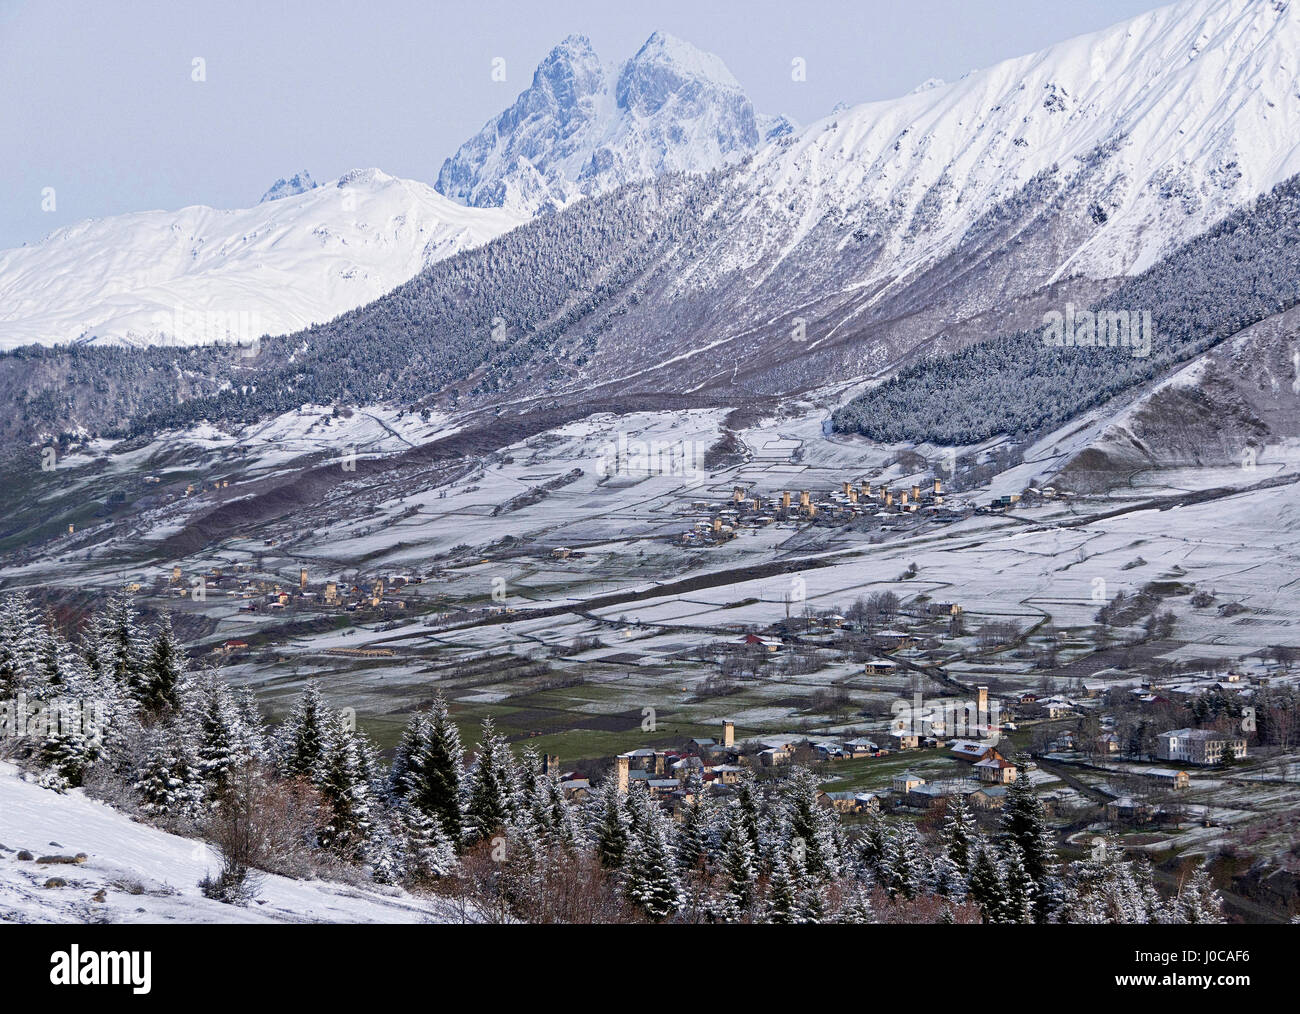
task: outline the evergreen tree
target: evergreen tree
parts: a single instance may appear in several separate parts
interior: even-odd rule
[[[19,591],[6,596],[0,603],[0,699],[14,698],[36,675],[38,634],[37,625],[26,593]]]
[[[269,758],[263,720],[254,691],[248,687],[241,687],[233,692],[236,719],[237,743],[237,753],[242,757],[261,761]]]
[[[867,882],[881,884],[884,880],[884,867],[886,852],[889,841],[889,835],[883,818],[877,810],[870,809],[858,841],[856,859],[858,878]]]
[[[1003,895],[997,921],[1002,923],[1025,924],[1034,922],[1037,882],[1030,876],[1020,847],[1013,840],[1005,847],[1002,868]]]
[[[148,648],[147,641],[139,626],[131,592],[125,586],[110,596],[105,609],[93,627],[91,635],[95,642],[93,653],[97,662],[120,688],[133,692],[139,687]]]
[[[643,790],[638,795],[637,806],[640,814],[626,854],[624,872],[626,894],[629,900],[654,921],[661,921],[678,911],[685,903],[676,871],[667,818],[654,800]]]
[[[740,820],[743,824],[748,838],[756,854],[761,840],[760,823],[760,804],[758,791],[752,771],[746,768],[741,773],[734,787],[734,795],[728,802],[729,817],[731,821]]]
[[[934,893],[954,901],[961,901],[967,895],[967,885],[965,877],[950,856],[945,852],[936,858],[933,867],[933,879],[932,888]]]
[[[875,913],[866,890],[859,886],[852,889],[843,905],[836,914],[834,921],[841,924],[872,924],[876,922]]]
[[[1016,845],[1020,852],[1026,873],[1034,885],[1035,915],[1037,921],[1044,921],[1047,914],[1046,900],[1052,887],[1049,883],[1054,857],[1054,844],[1043,805],[1032,786],[1024,765],[1020,764],[1021,777],[1010,783],[1001,816],[1001,824],[1004,842]]]
[[[783,848],[777,850],[773,863],[768,892],[767,907],[767,921],[776,924],[792,924],[798,921],[798,896],[799,884],[796,875],[792,872],[789,857]]]
[[[147,815],[162,820],[192,820],[201,816],[203,795],[202,776],[192,747],[183,730],[164,726],[156,729],[134,786],[141,799],[141,809]]]
[[[981,908],[981,918],[984,923],[999,921],[1006,905],[1005,888],[1001,871],[990,847],[981,842],[974,850],[969,879],[969,890],[971,898]]]
[[[536,787],[538,780],[542,775],[543,764],[541,756],[533,745],[527,745],[522,752],[519,765],[519,789],[523,799],[531,798]]]
[[[302,777],[314,782],[322,771],[328,746],[331,719],[324,704],[318,682],[314,680],[308,682],[294,708],[281,726],[278,735],[278,764],[280,772],[287,777]]]
[[[819,789],[816,777],[807,768],[795,766],[783,786],[784,809],[790,837],[804,842],[803,866],[809,874],[825,879],[839,875],[840,864],[834,828],[835,820],[833,812],[820,807],[816,802]]]
[[[364,855],[373,822],[371,788],[364,771],[360,738],[340,712],[332,721],[328,730],[326,753],[316,781],[328,814],[321,835],[321,846],[344,858],[354,859]]]
[[[622,803],[622,799],[616,778],[610,776],[603,782],[596,810],[596,824],[593,835],[597,854],[603,867],[607,869],[622,869],[629,840],[628,821]]]
[[[1136,923],[1151,925],[1168,922],[1166,907],[1155,886],[1153,870],[1150,861],[1146,855],[1141,855],[1133,866],[1133,872],[1135,889],[1134,896],[1134,914]]]
[[[133,688],[137,699],[146,712],[155,715],[179,712],[180,707],[180,697],[186,678],[185,659],[181,648],[174,635],[170,620],[165,617],[159,624],[143,666],[138,670]]]
[[[974,816],[966,802],[964,797],[957,795],[950,799],[941,836],[941,840],[947,856],[962,876],[966,876],[970,872],[971,851],[978,835],[978,828]]]
[[[881,884],[889,894],[891,899],[900,896],[911,899],[927,892],[929,878],[927,858],[914,825],[909,822],[904,822],[892,829],[887,839],[884,858],[881,867],[882,877]]]
[[[1212,882],[1208,871],[1204,865],[1199,865],[1182,886],[1174,902],[1175,918],[1178,922],[1192,924],[1217,924],[1225,922],[1222,912],[1222,899]]]
[[[53,615],[47,613],[45,622],[37,629],[35,647],[35,675],[39,684],[54,693],[79,692],[85,681],[85,673],[75,652],[55,623]],[[0,661],[0,671],[5,667]]]
[[[407,876],[418,881],[440,878],[449,875],[455,868],[457,861],[455,845],[442,829],[436,817],[412,806],[399,804],[397,808],[398,821],[404,838]]]
[[[197,757],[199,768],[213,798],[220,798],[226,794],[236,767],[251,756],[242,752],[238,713],[231,692],[223,680],[210,671],[199,682],[196,694],[197,728]]]
[[[826,887],[824,880],[804,869],[799,872],[799,922],[803,924],[819,924],[825,921],[827,912]]]
[[[60,716],[56,714],[51,718],[35,752],[36,761],[45,770],[40,778],[40,785],[60,792],[82,785],[87,770],[103,756],[103,745],[85,725],[80,714]]]
[[[708,836],[709,814],[706,808],[703,782],[698,773],[691,772],[684,787],[689,801],[684,805],[679,834],[678,856],[680,867],[684,872],[697,871],[708,861]]]
[[[426,791],[427,783],[424,768],[430,740],[430,724],[427,715],[417,712],[408,723],[395,748],[393,760],[389,770],[388,793],[394,800],[411,801],[421,798]]]
[[[572,853],[580,846],[582,835],[572,808],[564,794],[556,774],[552,772],[547,774],[538,773],[534,778],[532,791],[527,800],[527,806],[540,830],[549,849],[560,849]]]
[[[537,825],[529,809],[521,807],[509,813],[504,829],[507,846],[502,882],[505,898],[518,913],[545,907],[547,903],[546,890],[548,857],[541,830]]]
[[[735,810],[725,836],[721,865],[721,871],[724,885],[721,897],[715,909],[716,916],[724,921],[731,922],[739,921],[747,915],[753,902],[757,871],[756,850],[750,837],[743,811]]]
[[[483,720],[480,741],[477,746],[477,764],[471,774],[468,798],[465,814],[465,826],[468,839],[472,842],[484,840],[506,824],[513,814],[516,779],[509,747],[496,731],[494,723],[490,716]]]
[[[445,697],[439,692],[435,697],[429,713],[428,741],[423,766],[423,788],[417,805],[426,813],[438,820],[440,826],[453,843],[459,843],[464,833],[463,804],[464,769],[464,752],[458,727],[453,720]]]

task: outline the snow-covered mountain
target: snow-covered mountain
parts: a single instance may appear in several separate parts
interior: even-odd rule
[[[433,265],[401,293],[363,307],[313,332],[308,349],[289,341],[259,358],[258,404],[189,406],[195,411],[281,412],[302,402],[303,358],[319,357],[320,369],[308,369],[318,402],[403,403],[442,397],[459,409],[535,399],[567,405],[672,392],[712,404],[760,394],[786,395],[879,377],[912,359],[1038,324],[1047,308],[1091,303],[1300,170],[1300,12],[1279,0],[1188,0],[947,83],[931,81],[903,98],[844,109],[796,134],[765,143],[749,158],[711,176],[674,175],[588,198],[580,209],[535,218],[492,247],[449,265]],[[654,125],[675,136],[654,110],[686,110],[701,92],[671,82],[717,82],[723,73],[711,57],[689,62],[665,36],[646,44],[681,72],[660,78],[631,61],[615,76],[604,71],[583,39],[571,39],[547,62],[522,100],[443,169],[463,199],[484,202],[496,183],[528,205],[511,152],[528,151],[542,205],[570,199],[602,138],[626,129],[639,143],[619,146],[607,181],[648,170],[631,156]],[[259,214],[327,199],[335,189],[324,187],[261,206]],[[154,407],[158,397],[134,382],[118,414]],[[14,367],[11,385],[29,399],[48,381]],[[101,410],[99,401],[74,406],[77,425],[96,427]],[[191,395],[230,384],[219,370],[197,379]],[[455,206],[463,215],[510,212]],[[621,100],[636,116],[609,115]],[[701,150],[685,143],[675,157]],[[0,257],[0,285],[10,284]]]
[[[441,193],[474,206],[511,208],[528,214],[558,208],[578,197],[607,191],[629,181],[649,178],[666,171],[704,172],[741,158],[767,140],[790,132],[794,128],[783,116],[757,116],[744,91],[721,60],[667,34],[656,31],[633,57],[620,65],[602,64],[586,36],[572,35],[556,46],[537,68],[530,87],[443,164],[436,186]]]
[[[883,234],[884,254],[861,282],[904,274],[957,244],[998,204],[1015,198],[1033,181],[1039,182],[1033,197],[1046,207],[1073,183],[1090,174],[1089,228],[1049,266],[1048,278],[1080,273],[1102,277],[1143,271],[1175,245],[1201,232],[1232,210],[1300,170],[1300,5],[1279,0],[1189,0],[969,75],[951,84],[932,81],[901,99],[858,106],[810,126],[792,141],[767,147],[754,161],[751,186],[758,192],[747,214],[771,239],[737,251],[753,262],[796,244],[799,237],[828,214],[859,213],[859,226]]]
[[[0,349],[31,343],[106,342],[139,344],[248,341],[265,334],[283,334],[323,321],[384,295],[436,260],[484,243],[519,224],[519,217],[505,210],[468,208],[444,197],[427,185],[367,169],[355,170],[327,184],[317,186],[305,172],[277,182],[255,207],[233,211],[194,205],[175,212],[153,211],[85,221],[56,231],[40,243],[0,252]]]
[[[556,395],[623,387],[734,396],[737,388],[776,395],[886,371],[924,350],[949,348],[1034,325],[1046,309],[1070,299],[1084,306],[1300,171],[1300,5],[1271,0],[1187,0],[946,83],[932,81],[902,98],[848,108],[765,146],[723,178],[665,190],[645,205],[654,238],[602,239],[599,256],[611,265],[635,254],[636,269],[617,291],[602,277],[590,294],[596,305],[579,324],[563,321],[568,347],[585,341],[584,363],[553,389]],[[684,214],[690,229],[677,232],[671,223]],[[540,353],[532,368],[550,370]],[[632,244],[659,244],[657,254]]]

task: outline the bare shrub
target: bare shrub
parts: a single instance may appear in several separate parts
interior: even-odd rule
[[[205,877],[199,884],[206,896],[237,904],[246,903],[254,897],[259,880],[254,871],[263,871],[298,878],[313,873],[312,851],[321,817],[321,803],[315,791],[302,782],[278,780],[258,763],[248,763],[237,769],[228,791],[203,826],[204,839],[217,853],[222,863],[218,875]]]

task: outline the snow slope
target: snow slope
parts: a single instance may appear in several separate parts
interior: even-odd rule
[[[656,31],[632,58],[620,65],[602,63],[585,36],[571,35],[554,48],[538,67],[529,88],[444,163],[436,183],[439,192],[474,206],[511,208],[525,215],[558,208],[584,195],[606,192],[630,181],[650,178],[666,171],[704,172],[740,159],[767,139],[789,131],[792,125],[782,117],[757,116],[748,98],[721,59],[665,33]]]
[[[0,252],[0,349],[29,343],[116,342],[139,344],[250,341],[264,334],[284,334],[320,322],[375,299],[408,280],[428,264],[486,242],[519,224],[520,218],[503,210],[465,208],[423,184],[368,169],[352,171],[326,185],[315,186],[305,172],[276,183],[257,206],[234,211],[194,206],[175,212],[153,211],[85,221],[55,232],[38,244]]]
[[[901,99],[861,105],[811,125],[794,138],[780,139],[757,154],[746,185],[757,192],[746,213],[754,234],[769,237],[738,250],[735,263],[749,266],[788,254],[813,226],[827,219],[846,218],[846,228],[884,234],[885,252],[862,285],[906,275],[952,250],[981,218],[1038,176],[1056,170],[1048,198],[1088,166],[1099,165],[1091,228],[1079,247],[1065,246],[1056,264],[1046,265],[1049,280],[1078,273],[1100,278],[1140,272],[1241,205],[1300,171],[1300,4],[1278,0],[1187,0],[975,73],[949,84],[932,82]]]
[[[296,881],[278,876],[265,875],[257,901],[243,909],[203,898],[196,883],[218,865],[215,855],[197,842],[140,824],[77,791],[62,795],[21,780],[15,766],[0,761],[0,923],[171,922],[446,922],[453,918],[444,903],[378,887],[361,888],[323,881]],[[16,859],[22,849],[36,857],[85,853],[88,859],[80,865],[43,864]],[[62,878],[68,886],[45,888],[49,878]],[[103,888],[107,900],[97,903],[90,898]]]

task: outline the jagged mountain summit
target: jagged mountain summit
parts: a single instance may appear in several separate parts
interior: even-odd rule
[[[309,172],[303,170],[288,178],[279,178],[263,195],[258,203],[265,203],[304,193],[319,186],[312,178]]]
[[[37,244],[0,252],[0,349],[35,343],[188,344],[237,341],[290,332],[325,320],[384,295],[439,259],[483,243],[519,224],[520,219],[506,210],[466,208],[420,183],[366,168],[317,186],[305,172],[277,182],[255,207],[235,211],[193,206],[176,211],[150,211],[81,222],[56,231]]]
[[[554,210],[579,197],[607,191],[628,182],[650,178],[666,171],[704,172],[738,160],[768,140],[792,132],[793,124],[783,116],[760,116],[722,60],[666,33],[656,31],[633,57],[620,65],[602,64],[586,36],[572,34],[552,50],[535,71],[530,87],[443,164],[436,186],[440,193],[477,207],[505,207],[525,214]]]

